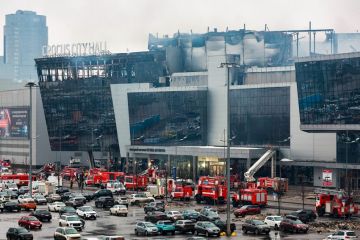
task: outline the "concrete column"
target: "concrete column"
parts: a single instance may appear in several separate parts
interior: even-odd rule
[[[127,174],[129,171],[129,152],[126,153],[125,171]]]
[[[275,178],[276,176],[276,154],[275,152],[271,159],[271,178]]]
[[[151,159],[150,155],[148,155],[147,162],[147,167],[148,169],[151,164]]]
[[[246,160],[246,170],[244,171],[247,171],[251,166],[251,159],[249,156]]]

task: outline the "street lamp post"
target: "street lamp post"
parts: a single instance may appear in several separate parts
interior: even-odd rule
[[[280,160],[279,169],[280,167],[279,172],[280,179],[282,177],[281,174],[281,170],[282,164],[280,163],[285,162],[293,162],[294,160],[286,158],[284,158]],[[278,208],[278,215],[280,215],[280,211],[281,207],[280,206],[281,202],[280,197],[281,199],[281,194],[283,194],[279,191],[277,192]]]
[[[239,67],[239,65],[235,63],[230,63],[226,62],[220,64],[219,68],[227,68],[227,79],[226,86],[227,86],[226,90],[227,94],[226,93],[227,99],[226,107],[227,111],[227,120],[226,127],[227,133],[226,137],[227,141],[227,147],[226,166],[226,173],[227,193],[227,205],[226,209],[227,215],[226,226],[226,230],[227,236],[231,236],[230,217],[230,101],[230,72],[230,68]]]
[[[29,134],[30,138],[29,147],[29,169],[29,189],[30,197],[32,197],[32,88],[37,86],[35,82],[29,82],[24,86],[27,87],[28,87],[30,92],[30,99],[29,106],[30,104],[29,117]]]

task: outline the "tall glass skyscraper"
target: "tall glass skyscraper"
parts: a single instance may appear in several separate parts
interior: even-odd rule
[[[39,15],[32,11],[25,11],[19,10],[14,14],[7,14],[4,29],[4,63],[12,68],[11,74],[14,81],[19,82],[32,80],[36,81],[37,77],[34,59],[40,57],[42,53],[42,46],[47,45],[48,43],[48,29],[46,25],[46,17]]]

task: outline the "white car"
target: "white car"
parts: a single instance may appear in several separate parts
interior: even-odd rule
[[[341,231],[338,231],[328,236],[326,239],[337,240],[342,240],[353,239],[357,239],[356,233],[353,231],[343,230],[339,230]]]
[[[91,206],[84,206],[77,208],[76,213],[77,213],[79,217],[86,219],[91,219],[96,220],[97,216],[97,214],[93,209]]]
[[[58,212],[61,208],[66,206],[65,203],[61,202],[52,202],[54,203],[49,203],[48,206],[48,210],[51,212]]]
[[[178,211],[170,211],[166,212],[167,217],[173,221],[175,221],[183,219],[183,215]]]
[[[77,230],[71,227],[58,227],[55,232],[54,235],[54,239],[74,240],[81,239],[81,235],[77,232]]]
[[[72,227],[79,231],[82,231],[83,227],[83,223],[82,223],[77,215],[69,216],[65,215],[61,215],[59,219],[59,226],[61,227],[63,226]]]
[[[152,197],[149,197],[144,194],[144,193],[141,193],[137,194],[131,194],[129,197],[129,201],[130,205],[137,205],[141,203],[146,203],[155,201],[156,200]]]
[[[18,187],[16,183],[11,183],[13,182],[9,183],[5,183],[5,189],[9,189],[10,190],[18,192],[16,191],[18,191]]]
[[[274,215],[272,216],[267,216],[264,221],[266,224],[272,228],[276,229],[275,230],[279,229],[280,223],[283,219],[283,217]]]
[[[18,202],[21,203],[28,202],[29,201],[33,201],[35,200],[28,195],[24,194],[25,195],[20,195],[18,198]]]
[[[110,215],[121,215],[126,217],[128,214],[128,210],[126,206],[124,205],[114,205],[114,206],[110,208]]]

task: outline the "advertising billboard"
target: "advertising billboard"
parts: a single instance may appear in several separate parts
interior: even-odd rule
[[[333,177],[332,175],[333,171],[328,169],[324,169],[326,170],[323,170],[323,175],[322,173],[323,177],[322,176],[323,180],[323,186],[325,187],[329,187],[333,186]]]
[[[2,139],[7,138],[11,139],[12,138],[28,138],[29,110],[29,109],[25,107],[21,108],[14,108],[8,107],[10,108],[0,108],[0,138]]]

